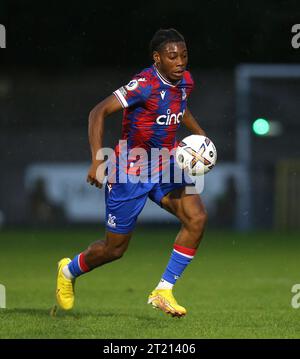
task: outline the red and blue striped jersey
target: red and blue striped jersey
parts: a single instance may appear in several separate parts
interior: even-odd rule
[[[145,69],[135,76],[127,85],[120,88],[113,93],[124,108],[122,130],[122,140],[127,140],[127,144],[128,150],[137,147],[145,149],[147,152],[154,148],[166,148],[170,150],[176,145],[176,132],[179,126],[187,106],[187,100],[193,88],[194,84],[192,77],[189,71],[185,71],[182,79],[175,84],[170,82],[160,74],[155,65]]]
[[[165,158],[156,158],[151,152],[152,149],[172,151],[176,146],[176,133],[185,112],[187,105],[187,100],[193,88],[194,84],[191,74],[187,71],[184,72],[183,78],[176,83],[172,83],[162,76],[154,65],[152,65],[133,77],[129,83],[115,91],[114,94],[124,108],[122,128],[122,138],[123,142],[115,148],[116,161],[111,161],[111,165],[116,169],[124,169],[121,173],[137,175],[141,175],[141,169],[151,170],[153,176],[153,171],[159,175],[169,161],[174,162],[173,156]],[[138,149],[142,149],[144,153],[136,155],[131,152]]]

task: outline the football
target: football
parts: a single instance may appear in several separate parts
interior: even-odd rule
[[[216,147],[210,139],[205,136],[197,135],[191,135],[184,138],[179,144],[176,150],[176,161],[179,167],[184,170],[186,169],[190,175],[195,176],[203,175],[211,170],[215,166],[217,158],[217,154]]]

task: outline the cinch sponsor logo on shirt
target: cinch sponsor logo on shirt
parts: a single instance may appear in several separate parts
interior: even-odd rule
[[[167,115],[161,115],[156,118],[156,123],[160,125],[166,125],[179,124],[181,121],[184,115],[184,112],[186,111],[180,112],[177,114],[173,113],[172,114],[170,109],[167,110]]]

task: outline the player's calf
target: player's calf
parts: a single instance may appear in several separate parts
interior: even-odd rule
[[[194,241],[194,243],[191,243],[191,246],[196,248],[199,245],[204,233],[205,229],[208,219],[207,212],[205,210],[198,212],[196,215],[185,220],[184,226],[185,226],[189,234],[190,239]]]
[[[116,260],[121,258],[125,252],[128,246],[128,242],[123,240],[120,244],[120,241],[112,242],[106,241],[98,241],[91,245],[84,253],[86,261],[90,269],[93,269],[102,265]]]
[[[207,221],[207,215],[206,211],[202,211],[192,216],[181,215],[180,218],[182,225],[181,229],[176,238],[175,244],[190,248],[198,248],[199,245],[203,237]]]
[[[78,277],[83,274],[88,272],[93,269],[105,264],[121,258],[127,249],[132,234],[119,234],[108,232],[105,240],[101,240],[97,241],[89,246],[85,251],[74,257],[74,258],[68,265],[63,268],[63,272],[67,279],[73,279]]]

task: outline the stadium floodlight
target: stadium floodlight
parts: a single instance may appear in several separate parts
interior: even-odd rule
[[[259,136],[265,136],[269,134],[270,130],[270,124],[268,120],[264,118],[258,118],[253,122],[252,127],[252,129],[255,134]]]
[[[253,123],[252,125],[252,129],[256,136],[263,136],[265,137],[268,136],[278,136],[282,134],[282,124],[278,121],[269,121],[268,119],[262,118],[257,118]]]

